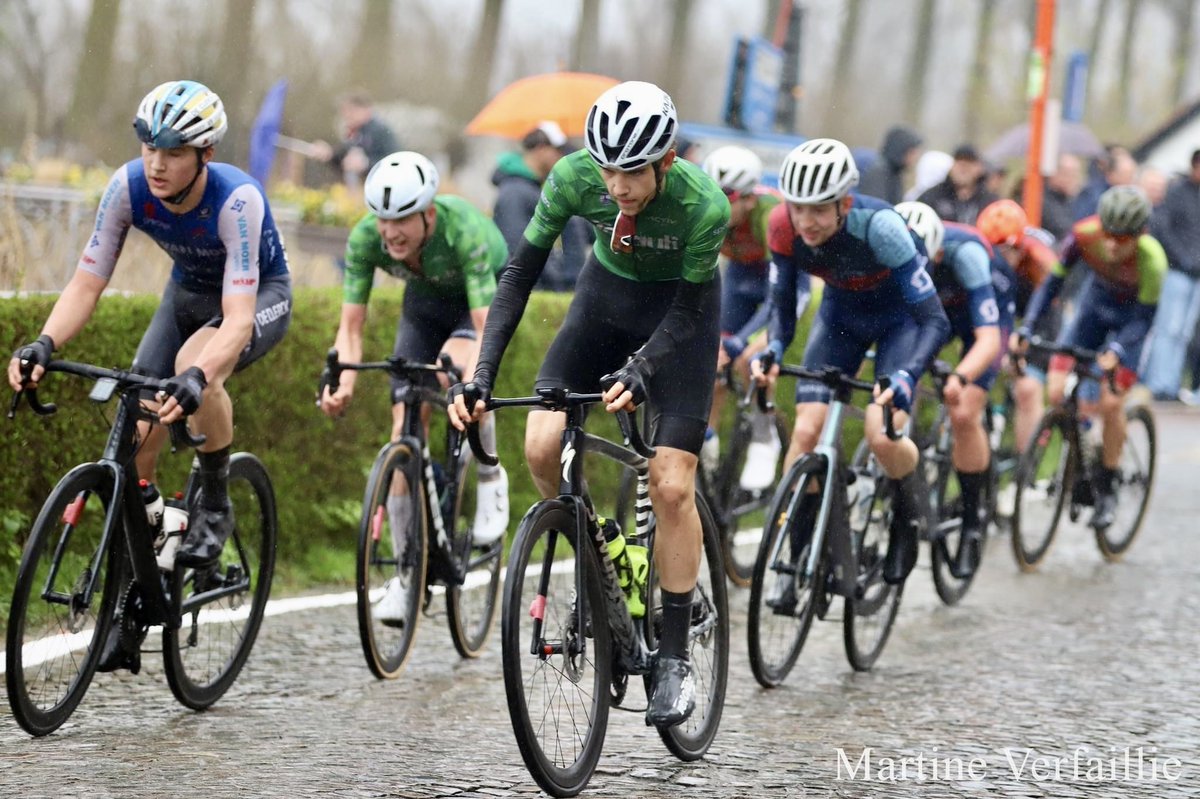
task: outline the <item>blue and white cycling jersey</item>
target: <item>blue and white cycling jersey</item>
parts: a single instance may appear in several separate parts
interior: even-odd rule
[[[141,159],[133,159],[114,173],[101,199],[92,236],[77,266],[106,280],[110,279],[131,224],[148,235],[173,258],[172,280],[193,293],[257,294],[261,281],[289,273],[283,244],[260,184],[237,167],[220,163],[208,163],[206,188],[198,206],[183,214],[175,214],[151,194]]]
[[[942,260],[934,270],[934,281],[941,301],[951,321],[954,334],[964,338],[973,338],[973,329],[986,326],[1011,326],[1011,272],[1003,258],[993,252],[990,246],[974,228],[956,223],[945,223]],[[1002,298],[997,291],[998,286],[1009,286],[1009,291]],[[1000,275],[994,275],[994,270],[1000,270]]]

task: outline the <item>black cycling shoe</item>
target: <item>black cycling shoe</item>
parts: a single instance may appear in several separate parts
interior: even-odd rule
[[[695,709],[695,684],[690,661],[682,657],[671,656],[669,657],[656,657],[652,669],[651,687],[646,716],[646,724],[662,728],[678,725],[687,719]]]
[[[232,506],[227,499],[224,508],[216,510],[206,508],[199,504],[190,514],[187,533],[176,554],[176,563],[193,568],[209,565],[218,559],[234,528],[234,514]]]
[[[781,573],[776,575],[776,581],[775,592],[764,600],[764,604],[773,610],[775,614],[786,616],[794,615],[798,602],[798,598],[796,590],[796,574]]]
[[[1110,486],[1096,491],[1094,497],[1094,512],[1089,525],[1097,530],[1104,530],[1111,526],[1115,520],[1117,496]]]
[[[964,516],[956,557],[948,563],[950,573],[957,580],[967,579],[973,576],[981,561],[981,555],[984,533],[977,514],[972,525]]]
[[[895,585],[903,583],[916,564],[918,553],[918,543],[930,515],[928,508],[929,491],[924,482],[921,469],[917,468],[908,475],[895,481],[895,492],[893,500],[893,517],[891,522],[888,549],[884,559],[883,578],[886,584]]]

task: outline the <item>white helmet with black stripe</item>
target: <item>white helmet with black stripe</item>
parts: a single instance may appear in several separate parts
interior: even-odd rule
[[[676,138],[678,123],[675,107],[669,95],[656,85],[638,81],[628,81],[612,87],[600,96],[590,110],[586,121],[585,144],[592,157],[601,167],[624,171],[633,171],[660,160],[672,147]]]
[[[398,219],[429,208],[433,201],[439,187],[439,174],[433,163],[426,156],[410,151],[400,151],[386,156],[373,166],[364,181],[364,198],[367,206],[378,218],[387,220]]]
[[[838,200],[846,196],[859,181],[859,173],[852,154],[846,144],[834,139],[818,138],[809,140],[793,149],[784,160],[780,172],[779,188],[786,200],[793,203],[807,205],[816,205]]]

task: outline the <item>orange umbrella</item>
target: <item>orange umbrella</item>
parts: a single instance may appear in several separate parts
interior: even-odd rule
[[[492,98],[467,126],[466,133],[470,135],[493,135],[519,139],[542,121],[556,121],[567,136],[583,136],[586,116],[595,100],[607,89],[617,84],[617,80],[602,75],[572,72],[556,72],[520,79],[508,85]]]

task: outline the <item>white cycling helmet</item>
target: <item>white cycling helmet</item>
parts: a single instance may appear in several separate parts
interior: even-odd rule
[[[675,140],[678,124],[676,110],[670,96],[654,84],[637,81],[628,81],[612,87],[604,92],[596,101],[589,112],[586,123],[585,144],[593,159],[602,167],[625,171],[634,171],[659,160],[670,150]]]
[[[905,221],[910,229],[923,239],[928,257],[934,258],[940,250],[944,241],[945,229],[944,224],[934,209],[922,202],[911,201],[897,204],[895,209]]]
[[[715,180],[726,193],[746,194],[753,190],[761,181],[763,173],[763,165],[761,159],[753,152],[743,147],[731,145],[717,148],[705,160],[703,164],[704,171]]]
[[[205,148],[219,143],[228,129],[227,117],[220,97],[204,85],[194,81],[180,80],[160,84],[143,98],[139,106],[133,123],[140,141],[157,148],[168,149],[183,146]]]
[[[809,140],[793,149],[784,160],[780,172],[779,188],[787,201],[794,203],[808,205],[822,204],[843,198],[858,183],[859,173],[853,157],[848,147],[838,140],[823,138]]]
[[[364,183],[364,198],[369,209],[380,219],[398,219],[430,208],[438,189],[439,177],[436,167],[427,157],[413,151],[399,151],[391,154],[380,160],[369,172]]]

